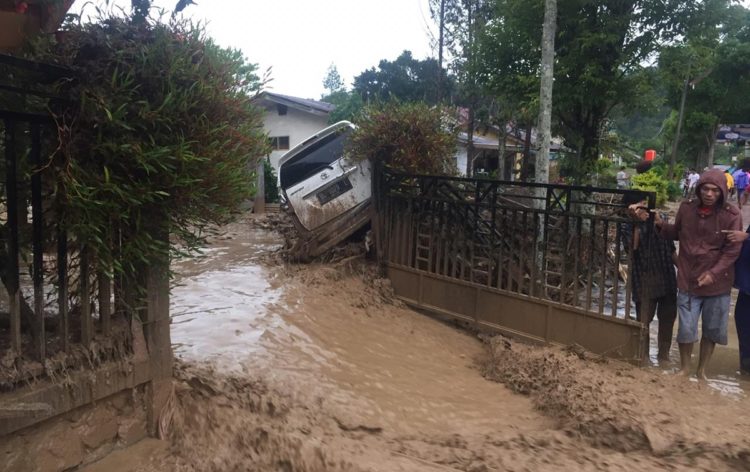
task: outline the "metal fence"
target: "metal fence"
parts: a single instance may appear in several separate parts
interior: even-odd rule
[[[594,326],[592,336],[606,329],[622,330],[609,347],[600,342],[588,343],[593,350],[633,359],[642,357],[643,325],[637,321],[631,288],[631,240],[627,236],[635,223],[624,212],[623,196],[631,191],[598,188],[403,174],[381,169],[376,187],[380,250],[397,292],[407,301],[420,307],[534,339],[563,343],[574,342],[585,345],[585,337],[574,329],[557,328],[551,311],[581,314]],[[532,305],[546,307],[536,323],[530,322],[535,308],[523,305],[523,301],[533,301]],[[648,193],[648,208],[654,208],[655,196]]]
[[[130,349],[130,327],[126,320],[122,293],[110,278],[111,268],[96,260],[94,255],[70,236],[65,224],[64,198],[56,184],[56,177],[48,162],[58,145],[58,126],[49,109],[67,101],[52,84],[73,80],[72,71],[61,67],[0,55],[0,132],[3,163],[0,167],[0,243],[1,279],[8,295],[0,297],[0,390],[12,389],[23,381],[59,371],[85,360],[88,366],[124,354]]]

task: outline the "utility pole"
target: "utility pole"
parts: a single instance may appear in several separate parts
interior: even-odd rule
[[[439,105],[442,100],[442,91],[443,71],[442,67],[443,63],[444,35],[445,2],[445,0],[441,0],[439,18],[439,49],[438,66],[437,89],[437,96],[436,100]]]

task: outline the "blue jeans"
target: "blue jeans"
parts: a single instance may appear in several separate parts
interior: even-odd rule
[[[715,296],[701,297],[678,291],[677,299],[679,322],[677,338],[677,343],[693,343],[699,341],[698,330],[698,321],[702,318],[702,336],[715,343],[724,345],[728,344],[727,329],[730,298],[730,293]]]

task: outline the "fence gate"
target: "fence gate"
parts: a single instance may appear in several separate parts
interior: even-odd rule
[[[403,174],[382,169],[375,184],[377,212],[376,225],[379,255],[398,297],[416,308],[470,323],[478,327],[532,341],[564,345],[577,344],[592,352],[639,363],[647,356],[647,328],[637,320],[631,294],[631,241],[623,230],[633,223],[623,213],[622,196],[630,191],[598,188]],[[654,208],[655,196],[649,193],[649,207]]]

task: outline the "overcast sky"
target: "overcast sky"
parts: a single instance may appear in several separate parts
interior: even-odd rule
[[[376,67],[381,59],[394,60],[404,50],[410,50],[417,59],[438,56],[430,47],[432,35],[437,29],[430,18],[428,0],[194,0],[199,4],[190,6],[183,11],[184,15],[206,23],[210,35],[221,45],[241,49],[250,61],[259,65],[262,72],[272,66],[272,80],[268,88],[274,92],[306,98],[319,99],[323,92],[322,82],[329,66],[334,63],[346,85],[350,87],[354,77],[370,67]],[[93,12],[92,1],[77,0],[71,11],[78,13],[81,8]],[[177,0],[155,0],[153,4],[171,11]],[[113,0],[109,2],[129,8],[130,0]],[[742,5],[750,6],[750,0],[741,0]]]
[[[436,30],[430,18],[428,0],[195,0],[198,5],[191,5],[182,12],[192,19],[206,22],[209,33],[220,45],[241,49],[250,61],[258,64],[262,71],[271,66],[273,79],[268,88],[274,92],[306,98],[320,99],[323,89],[322,82],[330,64],[335,64],[346,85],[350,86],[354,76],[371,67],[375,67],[381,59],[393,60],[404,50],[410,50],[418,60],[431,56],[429,28]],[[77,0],[72,11],[94,11],[84,0]],[[177,0],[155,0],[155,5],[172,10]],[[129,7],[130,0],[119,0],[115,3]]]

